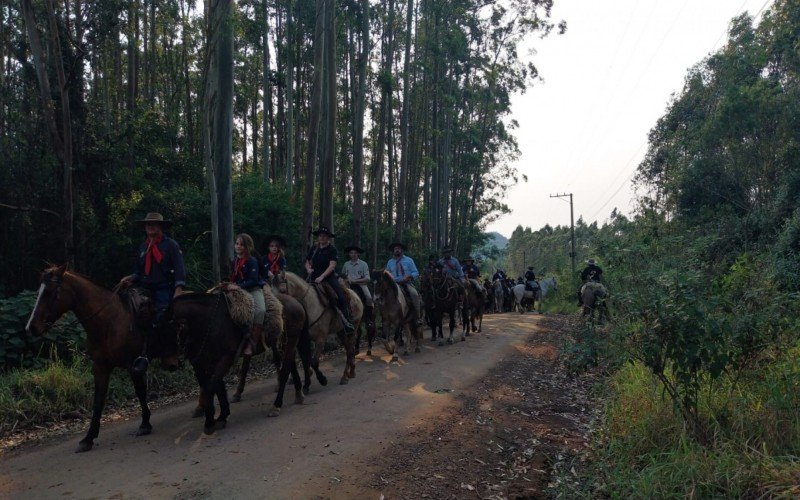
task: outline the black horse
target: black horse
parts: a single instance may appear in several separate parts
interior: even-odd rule
[[[443,328],[442,324],[444,314],[448,314],[450,319],[449,324],[449,336],[446,343],[453,344],[453,332],[455,328],[457,311],[459,311],[459,298],[458,285],[453,278],[445,275],[441,269],[436,269],[429,273],[424,299],[426,303],[426,312],[428,313],[432,330],[432,340],[438,340],[440,346],[444,344]],[[465,340],[466,332],[462,331],[461,341]]]
[[[185,357],[192,365],[200,390],[200,402],[205,417],[204,433],[211,434],[218,428],[224,428],[231,411],[224,379],[233,364],[247,329],[235,324],[229,313],[226,300],[222,293],[186,293],[175,298],[166,314],[167,319],[178,331],[179,338],[185,345]],[[215,419],[214,394],[220,403],[220,415]]]

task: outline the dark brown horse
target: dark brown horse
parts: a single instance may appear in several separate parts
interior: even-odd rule
[[[299,301],[286,294],[279,293],[275,295],[282,305],[282,322],[283,328],[282,337],[279,337],[273,355],[277,356],[275,360],[278,369],[278,387],[276,399],[273,406],[267,416],[273,417],[278,416],[283,403],[283,396],[289,375],[291,374],[295,390],[295,404],[302,404],[304,400],[301,381],[296,362],[296,354],[299,353],[305,370],[309,366],[311,355],[311,341],[307,326],[307,321],[305,311]],[[243,356],[237,389],[233,397],[234,402],[240,401],[245,385],[250,362],[252,356]],[[253,354],[256,355],[265,352],[264,343],[258,343]]]
[[[94,381],[93,411],[89,430],[76,451],[83,452],[90,450],[99,433],[101,415],[106,401],[111,373],[115,367],[129,371],[141,407],[142,419],[136,435],[145,435],[151,433],[150,412],[147,403],[147,390],[145,373],[133,372],[133,361],[142,354],[147,333],[137,328],[130,308],[118,295],[95,284],[86,278],[67,270],[64,265],[49,268],[43,272],[36,302],[26,328],[29,335],[42,335],[66,312],[73,311],[87,333],[87,354],[91,361]],[[152,339],[148,346],[149,354],[169,359],[168,365],[177,366],[177,338],[162,332],[157,339]]]
[[[468,280],[468,284],[466,292],[465,305],[465,314],[464,319],[465,329],[468,330],[471,324],[472,332],[482,332],[482,321],[486,304],[487,293],[483,286],[475,280]],[[476,326],[476,319],[478,323]]]
[[[394,279],[388,271],[376,271],[375,301],[381,314],[382,331],[387,343],[387,350],[393,356],[391,361],[397,361],[396,345],[393,337],[396,331],[399,330],[406,335],[404,355],[408,355],[412,340],[415,347],[413,352],[420,352],[419,344],[422,337],[422,332],[419,326],[416,310]]]
[[[229,314],[226,299],[222,293],[186,293],[175,298],[164,318],[179,331],[179,337],[185,345],[185,357],[192,365],[200,390],[200,402],[205,418],[204,433],[211,434],[218,428],[222,428],[226,426],[230,410],[224,379],[234,362],[239,348],[246,333],[246,329],[236,324]],[[220,415],[215,419],[214,395],[216,395],[220,405]]]
[[[428,310],[433,340],[438,340],[438,345],[444,345],[443,326],[442,327],[444,313],[449,315],[449,336],[447,340],[448,345],[453,343],[453,332],[455,328],[457,311],[459,312],[459,298],[458,286],[453,278],[445,275],[440,268],[428,273],[428,285],[426,289],[427,296],[423,298],[427,304],[432,304]],[[465,340],[466,332],[462,331],[461,341]]]

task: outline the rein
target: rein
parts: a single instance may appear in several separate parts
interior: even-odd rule
[[[59,298],[63,282],[63,278],[51,278],[50,281],[57,284],[56,291],[51,300],[50,307],[51,309],[53,307]],[[97,317],[102,312],[112,304],[112,301],[108,301],[105,305],[101,306],[98,310],[89,315],[85,320],[87,322]],[[82,322],[76,315],[76,319],[64,323],[64,327],[71,327]],[[48,321],[44,323],[45,328],[43,333],[48,332],[55,324],[57,320],[50,322]],[[121,283],[119,283],[110,291],[116,296],[121,287]]]

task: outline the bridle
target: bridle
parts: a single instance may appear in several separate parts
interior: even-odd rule
[[[62,289],[63,281],[63,277],[55,275],[52,275],[48,281],[56,284],[56,288],[55,292],[50,299],[48,303],[48,310],[54,310],[57,304]],[[88,321],[96,317],[113,303],[111,301],[107,301],[104,305],[84,319],[84,321]],[[47,333],[55,324],[58,320],[58,317],[55,320],[51,321],[44,320],[44,328],[40,335]],[[70,327],[80,323],[80,319],[76,318],[64,324],[66,327]],[[119,284],[112,289],[112,293],[116,295],[119,290],[121,285]],[[48,288],[43,279],[42,284],[45,284],[45,290]]]

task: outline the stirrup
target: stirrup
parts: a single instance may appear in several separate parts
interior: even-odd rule
[[[139,356],[134,361],[132,369],[134,373],[141,374],[146,372],[149,364],[149,359],[145,356]]]

